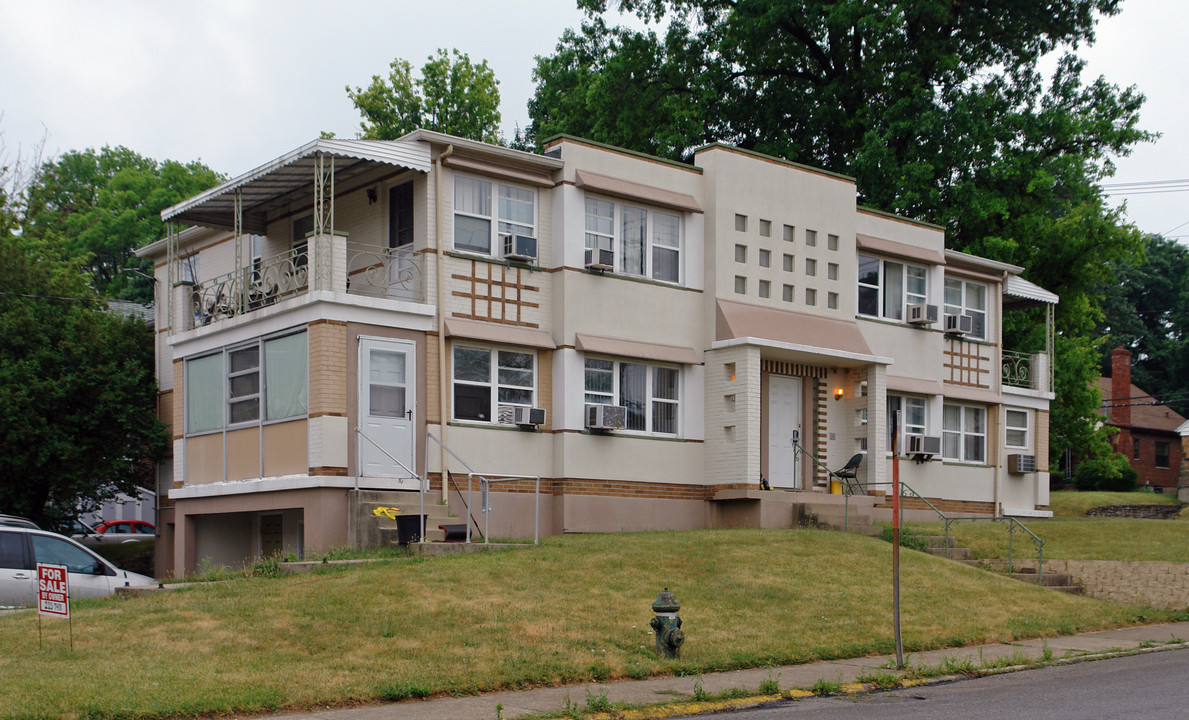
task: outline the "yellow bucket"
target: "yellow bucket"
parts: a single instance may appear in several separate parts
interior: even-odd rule
[[[842,494],[842,485],[840,481],[832,479],[830,483],[830,493],[836,495]]]

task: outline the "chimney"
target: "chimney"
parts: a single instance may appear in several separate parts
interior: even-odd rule
[[[1108,418],[1118,426],[1126,427],[1130,425],[1131,417],[1130,397],[1131,393],[1130,371],[1131,353],[1120,345],[1111,352],[1111,390],[1109,399],[1112,406],[1108,410]]]

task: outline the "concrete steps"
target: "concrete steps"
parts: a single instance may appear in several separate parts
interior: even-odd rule
[[[1059,573],[1046,573],[1041,577],[1034,568],[1021,568],[1019,572],[1008,573],[1008,577],[1021,581],[1041,585],[1046,588],[1076,595],[1084,595],[1084,588],[1073,584],[1071,575]]]
[[[355,515],[357,543],[362,547],[372,547],[398,544],[398,524],[396,519],[383,514],[376,515],[377,508],[395,508],[397,517],[415,517],[422,512],[420,497],[417,492],[401,491],[358,490],[354,492],[351,504],[351,512]],[[438,526],[464,524],[466,520],[450,513],[448,506],[432,502],[427,498],[423,511],[426,516],[425,529],[425,539],[427,543],[442,543],[447,533]],[[472,528],[472,539],[480,538],[479,533]]]
[[[926,542],[927,546],[926,553],[936,556],[958,561],[970,561],[971,553],[969,548],[958,547],[954,537],[936,536],[924,536],[922,539]]]

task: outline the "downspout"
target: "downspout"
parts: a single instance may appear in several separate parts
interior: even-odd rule
[[[442,161],[454,152],[454,147],[451,143],[434,161],[437,166],[435,177],[436,231],[436,270],[437,292],[439,387],[440,426],[441,442],[439,446],[441,474],[441,503],[448,503],[447,478],[447,465],[448,461],[446,428],[449,399],[448,384],[446,379],[447,367],[445,329],[445,286],[442,184]]]
[[[1000,492],[1003,470],[1007,455],[1004,451],[1006,439],[1005,419],[1006,415],[1003,396],[1003,353],[1004,348],[1003,325],[1004,316],[1003,289],[1006,282],[1006,272],[1000,282],[999,289],[995,299],[996,305],[995,311],[999,333],[998,339],[1000,351],[999,367],[994,371],[999,383],[999,401],[997,405],[997,415],[994,473],[993,504],[993,517],[997,518],[1002,516],[1000,505]],[[988,446],[988,453],[992,450]]]

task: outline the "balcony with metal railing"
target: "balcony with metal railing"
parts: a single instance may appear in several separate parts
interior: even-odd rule
[[[1005,388],[1016,388],[1046,392],[1052,392],[1051,362],[1049,354],[1044,352],[1030,353],[1006,350],[1001,350],[1002,374],[1002,383]]]
[[[424,273],[421,259],[410,247],[394,248],[346,242],[343,236],[324,236],[321,243],[312,242],[268,258],[256,259],[250,264],[219,276],[192,284],[189,288],[188,312],[185,321],[187,329],[207,326],[220,321],[245,315],[307,293],[312,289],[345,290],[347,294],[420,303],[425,301]],[[321,255],[310,250],[322,248]]]

